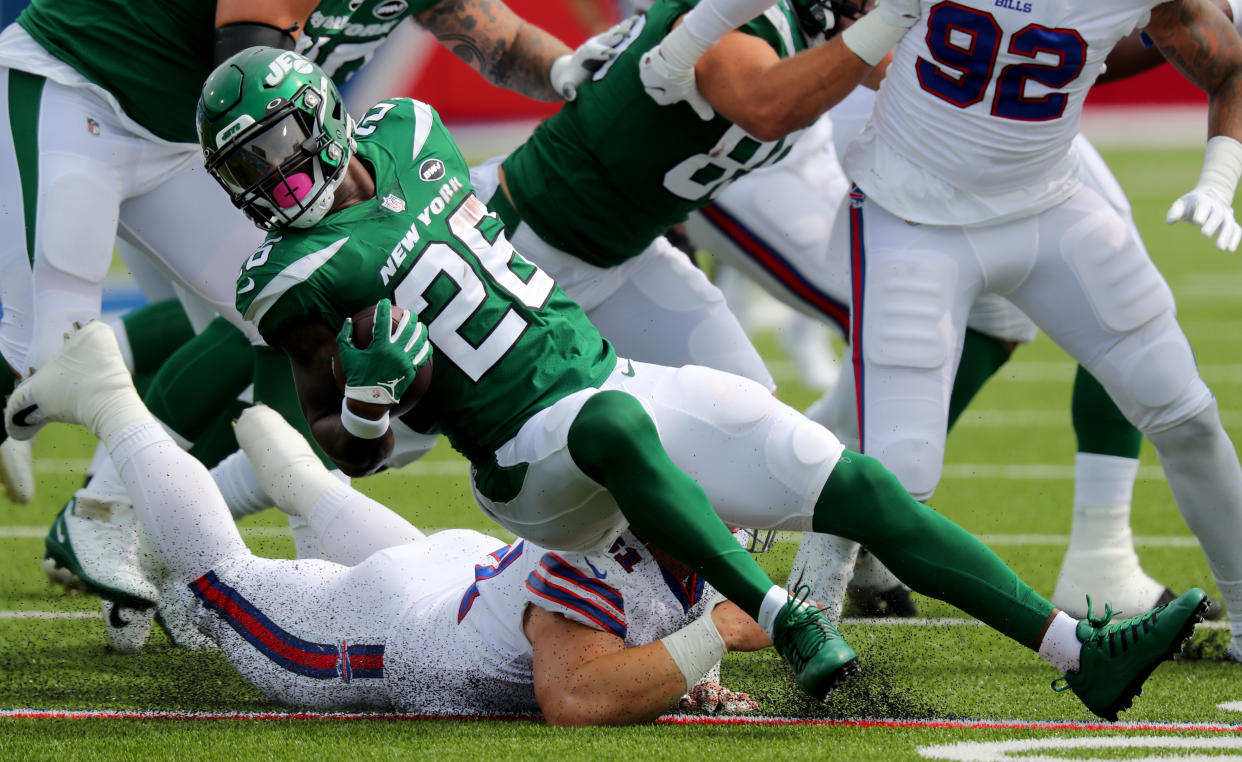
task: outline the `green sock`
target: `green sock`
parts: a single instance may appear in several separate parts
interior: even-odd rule
[[[196,442],[218,417],[221,411],[227,409],[251,382],[254,364],[252,346],[243,333],[222,318],[216,318],[199,334],[183,344],[166,360],[152,381],[144,401],[154,416],[188,441]]]
[[[235,399],[199,436],[188,451],[205,466],[210,469],[226,457],[239,449],[234,430],[233,423],[249,404]]]
[[[1078,443],[1078,452],[1099,454],[1134,459],[1139,457],[1143,436],[1124,416],[1099,382],[1080,365],[1074,383],[1072,401],[1072,420]]]
[[[586,475],[608,489],[634,532],[703,576],[709,583],[753,618],[758,618],[763,598],[775,584],[739,544],[713,510],[702,487],[672,462],[661,444],[656,427],[639,402],[624,392],[609,390],[593,395],[585,404],[571,426],[568,437],[569,454]]]
[[[134,374],[154,374],[174,352],[193,337],[194,333],[184,309],[177,299],[169,299],[150,304],[132,311],[121,318],[121,322],[129,344],[135,367]]]
[[[285,419],[305,437],[324,466],[334,471],[338,467],[318,445],[303,414],[288,358],[276,350],[266,347],[255,347],[253,368],[254,400],[265,404],[283,415]]]
[[[895,476],[873,458],[847,450],[832,472],[818,500],[813,521],[814,531],[843,537],[859,542],[911,589],[952,604],[1023,645],[1033,649],[1054,607],[1023,582],[996,554],[974,536],[925,505],[913,499]]]
[[[965,334],[962,353],[951,394],[947,427],[951,429],[961,414],[989,378],[1006,363],[1012,354],[1012,349],[1006,346],[1005,342],[978,332],[968,328]]]

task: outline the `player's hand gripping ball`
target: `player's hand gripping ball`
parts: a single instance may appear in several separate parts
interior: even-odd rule
[[[432,349],[426,326],[417,320],[413,313],[391,304],[387,298],[365,309],[346,320],[337,338],[339,360],[334,366],[334,373],[345,397],[373,405],[394,406],[392,413],[399,416],[408,411],[428,389],[432,374]]]

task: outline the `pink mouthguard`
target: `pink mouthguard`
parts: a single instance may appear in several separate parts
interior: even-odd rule
[[[274,201],[282,208],[287,208],[295,205],[310,192],[314,182],[308,173],[303,172],[291,176],[274,188],[272,194]]]

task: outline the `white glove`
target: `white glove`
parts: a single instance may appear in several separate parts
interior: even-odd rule
[[[1174,202],[1166,216],[1166,221],[1170,224],[1185,220],[1198,226],[1205,237],[1216,237],[1216,246],[1223,251],[1235,251],[1242,240],[1242,229],[1236,220],[1231,205],[1242,170],[1242,144],[1230,137],[1218,135],[1208,140],[1202,173],[1195,188]]]
[[[1165,220],[1170,224],[1182,221],[1190,222],[1199,227],[1204,236],[1210,238],[1215,236],[1217,249],[1234,252],[1242,241],[1242,228],[1234,217],[1234,210],[1226,203],[1204,191],[1196,188],[1175,201],[1169,210]]]
[[[716,112],[697,89],[694,70],[694,64],[706,49],[686,31],[686,25],[682,24],[674,29],[655,47],[646,52],[640,59],[639,69],[640,79],[648,95],[659,105],[668,106],[685,100],[700,118],[706,121],[712,119]]]
[[[575,99],[578,87],[606,63],[618,55],[616,48],[627,37],[637,20],[639,15],[634,15],[623,20],[609,29],[586,40],[573,53],[560,56],[553,63],[549,72],[549,78],[552,86],[567,102]]]

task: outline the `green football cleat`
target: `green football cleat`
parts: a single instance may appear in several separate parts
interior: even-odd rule
[[[799,685],[808,694],[821,699],[843,678],[859,672],[858,657],[823,611],[807,601],[811,588],[803,584],[777,614],[774,626],[773,639],[775,648],[793,668]]]
[[[1114,611],[1106,604],[1104,617],[1093,618],[1090,613],[1091,603],[1088,597],[1088,617],[1078,623],[1077,636],[1083,644],[1080,667],[1053,682],[1053,689],[1059,691],[1071,689],[1095,715],[1115,722],[1119,712],[1129,708],[1135,696],[1140,695],[1143,683],[1159,664],[1177,653],[1192,633],[1196,623],[1202,620],[1208,604],[1205,591],[1193,588],[1182,595],[1141,615],[1117,622],[1110,622]]]

